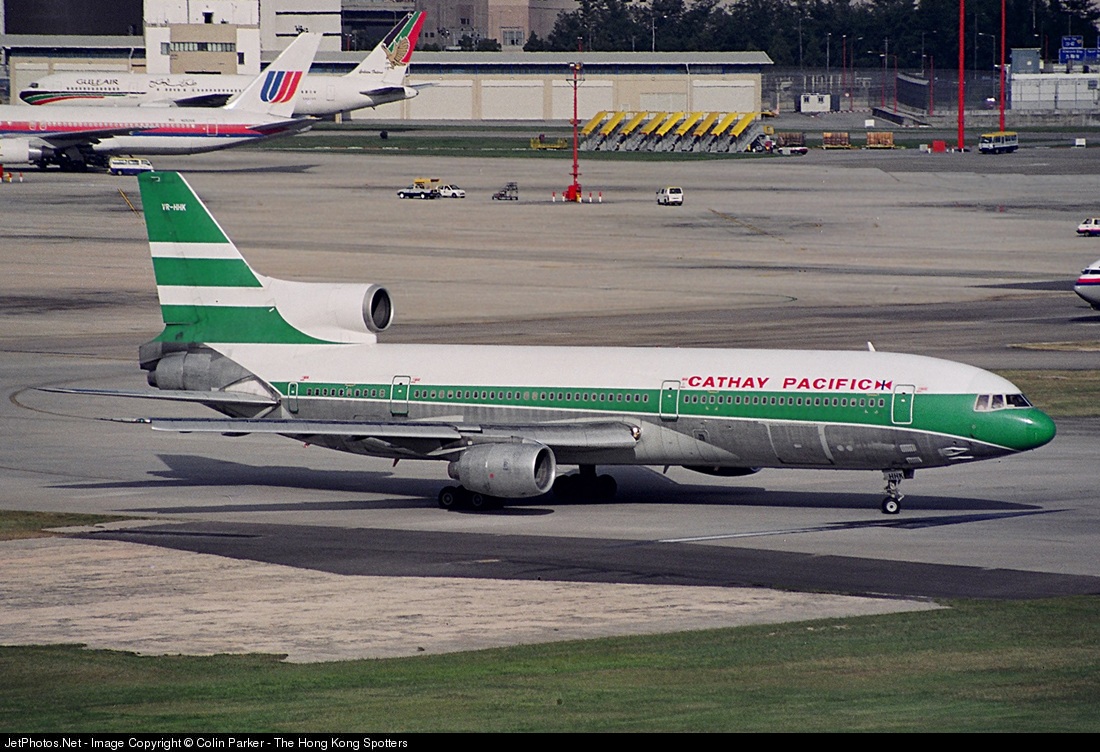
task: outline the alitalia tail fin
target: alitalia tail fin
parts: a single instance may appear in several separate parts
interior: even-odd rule
[[[242,91],[227,102],[224,109],[245,112],[253,112],[287,119],[293,115],[303,76],[308,73],[323,35],[304,31],[263,71]]]
[[[390,30],[386,36],[357,67],[347,75],[348,77],[369,76],[376,78],[380,84],[391,86],[402,86],[405,74],[424,22],[425,14],[422,10],[408,15]]]
[[[286,345],[376,342],[375,333],[387,328],[392,319],[392,305],[387,291],[378,285],[364,284],[292,282],[266,277],[253,270],[181,174],[170,172],[144,172],[138,177],[161,310],[165,329],[155,341],[180,345],[207,344],[262,344]]]

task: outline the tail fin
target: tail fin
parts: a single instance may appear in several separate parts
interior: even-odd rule
[[[155,342],[181,344],[288,344],[367,343],[377,341],[374,333],[387,328],[392,320],[392,307],[387,290],[377,285],[364,284],[292,282],[266,277],[253,270],[184,178],[176,172],[144,172],[138,177],[161,310],[165,328]]]
[[[419,11],[408,15],[388,32],[386,36],[356,68],[346,75],[350,77],[360,75],[377,77],[385,85],[402,86],[406,71],[425,19],[425,12]]]
[[[265,114],[283,118],[290,118],[294,111],[302,77],[309,71],[323,35],[317,33],[303,32],[262,72],[241,92],[229,100],[224,109]]]

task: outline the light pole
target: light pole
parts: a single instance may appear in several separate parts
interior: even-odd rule
[[[959,0],[959,32],[958,55],[958,135],[958,148],[961,152],[965,147],[965,23],[965,0]]]
[[[565,196],[565,201],[581,202],[581,187],[578,180],[579,176],[578,143],[578,92],[582,63],[578,61],[569,65],[572,72],[573,104],[573,116],[572,120],[573,138],[573,156],[572,183],[567,189]]]
[[[976,35],[982,37],[990,37],[993,41],[991,52],[991,57],[992,67],[996,68],[996,49],[997,35],[981,32]],[[975,61],[977,56],[977,49],[975,49]],[[975,68],[977,67],[975,63]]]

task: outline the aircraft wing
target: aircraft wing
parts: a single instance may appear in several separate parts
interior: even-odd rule
[[[68,146],[95,143],[102,139],[131,134],[136,131],[147,129],[148,126],[129,125],[110,128],[99,128],[67,131],[62,133],[31,134],[36,138],[55,148],[62,149]]]
[[[380,86],[362,90],[358,93],[365,96],[384,96],[390,94],[404,93],[406,87],[402,86]]]
[[[249,125],[249,129],[262,133],[278,133],[290,130],[298,132],[308,130],[317,120],[311,117],[303,117],[271,122]]]
[[[567,448],[573,450],[598,450],[632,448],[637,442],[638,430],[635,426],[617,422],[561,424],[540,424],[505,426],[482,426],[457,423],[373,422],[322,420],[153,418],[149,420],[153,430],[166,431],[232,434],[261,433],[281,435],[343,437],[353,440],[373,440],[400,445],[403,440],[425,440],[444,443],[463,441],[463,445],[448,449],[441,449],[436,453],[459,451],[467,446],[466,442],[481,443],[532,441],[544,444],[552,448]]]
[[[172,101],[175,106],[191,107],[216,108],[224,106],[228,101],[231,96],[230,94],[205,94],[188,97],[183,97]]]

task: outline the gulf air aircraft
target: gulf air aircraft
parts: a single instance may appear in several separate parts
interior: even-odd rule
[[[393,304],[385,288],[373,283],[307,283],[269,278],[251,268],[182,176],[171,172],[148,172],[138,177],[164,327],[160,335],[140,348],[139,361],[155,391],[50,390],[188,401],[209,406],[225,417],[149,420],[153,430],[226,434],[276,434],[318,446],[376,457],[441,461],[457,485],[446,485],[437,496],[440,507],[483,507],[552,491],[564,497],[609,498],[616,490],[614,478],[596,473],[597,465],[679,465],[715,476],[744,476],[763,468],[822,468],[879,470],[887,483],[881,511],[895,515],[901,506],[900,482],[918,470],[1008,456],[1047,444],[1055,436],[1055,424],[1006,379],[972,366],[921,356],[869,351],[827,351],[427,345],[383,344],[376,338],[393,320]],[[561,466],[578,466],[579,473],[558,476]]]
[[[0,106],[0,163],[28,163],[44,168],[53,163],[65,170],[81,170],[90,165],[105,165],[111,155],[171,155],[207,152],[307,130],[314,121],[293,115],[303,75],[310,68],[322,35],[304,32],[262,73],[222,108],[172,107],[120,107],[112,108],[60,105],[53,107]]]
[[[1091,305],[1095,309],[1100,310],[1100,259],[1082,270],[1074,286],[1076,294]]]
[[[169,75],[86,73],[55,73],[33,82],[18,95],[21,101],[33,105],[169,105],[195,107],[217,107],[245,89],[254,77],[238,75],[173,74]],[[293,113],[299,116],[324,116],[403,100],[416,96],[419,91],[404,84],[405,75],[424,20],[424,12],[411,13],[394,27],[356,68],[344,76],[306,75],[300,83],[301,92]]]

